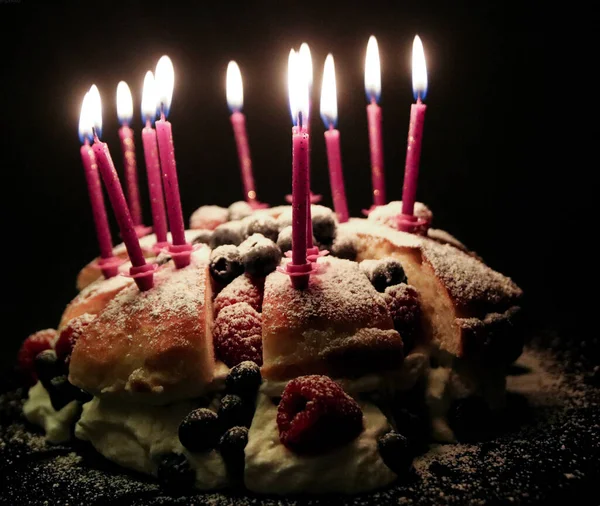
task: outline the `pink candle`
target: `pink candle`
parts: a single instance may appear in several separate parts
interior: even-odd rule
[[[252,165],[246,127],[245,115],[238,111],[232,113],[230,120],[233,127],[243,184],[245,199],[254,208],[257,201],[254,181]]]
[[[413,70],[412,74],[413,84],[413,89],[417,102],[411,106],[410,122],[409,127],[402,201],[402,214],[398,223],[401,230],[414,232],[414,222],[417,221],[414,215],[414,205],[416,196],[421,149],[426,106],[421,102],[427,91],[427,75],[423,48],[420,38],[416,36],[413,45]]]
[[[332,55],[328,54],[325,60],[321,93],[320,110],[323,121],[328,130],[324,133],[326,145],[332,195],[334,209],[340,222],[347,222],[349,217],[345,193],[341,160],[340,139],[339,131],[335,127],[337,120],[337,101],[335,71],[334,60]]]
[[[156,132],[152,127],[150,120],[148,120],[145,127],[142,131],[142,137],[147,176],[153,223],[153,230],[156,236],[157,245],[160,247],[167,245],[167,225],[163,191],[162,185]]]
[[[186,242],[185,233],[185,228],[180,198],[171,123],[165,119],[168,114],[172,96],[174,81],[174,73],[171,61],[167,56],[162,56],[158,62],[155,73],[157,94],[161,112],[161,118],[155,123],[163,184],[166,200],[169,225],[172,237],[172,244],[168,247],[177,268],[182,268],[189,265],[192,246]]]
[[[80,150],[92,211],[100,252],[99,266],[105,278],[114,277],[118,272],[118,266],[123,262],[113,255],[113,248],[110,230],[102,190],[102,186],[94,153],[90,145],[93,135],[91,103],[89,93],[86,93],[82,105],[79,124],[79,134],[82,145]]]
[[[365,63],[365,89],[368,101],[367,110],[370,152],[372,184],[373,200],[373,206],[385,205],[386,201],[385,188],[384,165],[382,130],[382,113],[378,103],[381,91],[381,78],[379,54],[376,37],[371,36],[368,41],[366,58]]]
[[[349,217],[345,192],[341,159],[340,142],[340,132],[331,125],[329,130],[324,133],[326,145],[332,196],[335,211],[340,223],[347,222]]]

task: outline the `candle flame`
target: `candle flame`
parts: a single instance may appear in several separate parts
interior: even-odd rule
[[[164,55],[158,61],[155,71],[155,77],[157,100],[162,114],[167,117],[170,109],[174,85],[174,71],[172,62],[168,56]]]
[[[88,119],[94,134],[99,138],[101,137],[102,129],[102,109],[99,91],[96,85],[94,83],[91,87],[88,93],[88,112],[89,110]]]
[[[378,102],[380,97],[381,89],[381,81],[380,60],[377,40],[374,36],[370,36],[367,46],[365,65],[365,74],[364,78],[365,82],[365,91],[369,102],[373,101]]]
[[[306,42],[303,42],[300,47],[298,54],[299,56],[302,73],[306,76],[309,92],[312,90],[313,84],[313,67],[311,54],[309,46]]]
[[[91,123],[90,112],[89,93],[86,93],[82,102],[79,123],[79,135],[80,141],[83,145],[87,139],[88,142],[93,142],[92,121]]]
[[[143,123],[146,123],[149,119],[152,123],[156,117],[157,109],[156,86],[154,76],[152,71],[147,71],[144,78],[141,106],[141,112]]]
[[[288,90],[290,97],[290,111],[292,114],[292,121],[294,125],[298,125],[298,119],[302,115],[302,123],[305,124],[308,120],[308,83],[302,71],[301,63],[299,54],[292,49],[288,61]]]
[[[426,96],[428,84],[427,75],[425,56],[422,42],[419,36],[416,35],[413,43],[412,62],[412,74],[413,92],[415,99],[419,99],[424,100]]]
[[[126,82],[120,81],[117,87],[117,114],[119,121],[122,125],[127,125],[131,122],[133,115],[133,102],[130,89]]]
[[[321,92],[320,108],[321,116],[326,127],[326,128],[335,127],[337,120],[337,107],[336,84],[334,60],[332,55],[328,53],[324,65],[323,78]]]
[[[236,112],[240,111],[243,105],[243,86],[241,73],[238,64],[234,61],[230,61],[227,68],[226,79],[226,94],[228,106],[232,112]]]

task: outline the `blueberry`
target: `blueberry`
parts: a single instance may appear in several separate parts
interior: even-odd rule
[[[248,237],[256,233],[261,234],[274,242],[277,241],[279,231],[276,220],[272,217],[263,213],[251,216],[250,216],[244,220],[245,226],[245,236]]]
[[[238,201],[231,204],[228,209],[229,213],[229,220],[233,221],[236,220],[240,220],[252,214],[253,210],[251,206],[247,202],[243,201]]]
[[[229,283],[244,272],[244,266],[238,248],[233,245],[222,245],[213,250],[210,255],[209,268],[211,275],[215,281],[225,284]]]
[[[379,261],[371,273],[371,282],[378,292],[384,292],[387,287],[396,285],[407,282],[407,278],[401,263],[397,260],[389,258]]]
[[[216,413],[209,409],[205,408],[200,408],[191,412],[184,418],[179,427],[178,433],[181,444],[190,451],[195,452],[200,452],[207,451],[216,447],[221,433],[219,421]]]
[[[478,396],[471,396],[464,398],[455,400],[451,406],[447,416],[449,425],[453,431],[456,438],[461,442],[475,442],[484,440],[488,438],[490,434],[492,425],[492,416],[491,411],[484,399]]]
[[[161,484],[166,488],[176,491],[193,487],[195,480],[195,472],[190,465],[185,455],[175,453],[171,453],[160,456],[157,469],[157,477]]]
[[[410,450],[412,455],[420,454],[427,444],[429,433],[429,426],[422,418],[411,412],[403,408],[398,408],[393,410],[393,415],[397,431],[406,437],[408,441]]]
[[[282,252],[292,251],[292,226],[290,225],[281,229],[277,238],[277,245]],[[317,243],[316,239],[313,235],[313,244]]]
[[[336,257],[353,261],[355,261],[358,253],[355,240],[349,236],[340,237],[339,234],[334,241],[331,247],[331,254]]]
[[[249,427],[251,423],[253,414],[249,404],[245,402],[239,395],[227,394],[221,400],[218,412],[218,416],[221,428],[225,430],[235,426],[245,426]]]
[[[241,222],[237,221],[224,223],[216,227],[211,236],[209,246],[214,249],[222,245],[232,244],[236,246],[240,244],[243,239]]]
[[[249,275],[257,277],[264,277],[274,270],[278,266],[282,256],[280,248],[271,240],[266,238],[260,234],[253,234],[242,243],[239,248],[245,270]]]
[[[208,230],[200,230],[194,238],[192,242],[192,244],[210,244],[210,242],[212,235],[212,231]]]
[[[240,426],[235,426],[226,431],[221,438],[219,444],[219,450],[224,460],[229,473],[235,477],[239,477],[243,474],[244,466],[244,450],[248,440],[248,428]]]
[[[249,361],[243,361],[232,368],[229,373],[226,379],[226,390],[228,393],[238,395],[245,399],[249,399],[255,395],[262,381],[260,370],[260,368],[255,362]]]
[[[378,443],[379,452],[384,463],[393,471],[397,474],[405,474],[410,468],[412,460],[412,456],[407,438],[396,432],[392,431],[379,438]]]
[[[48,349],[39,353],[34,360],[34,367],[37,377],[45,388],[48,390],[51,380],[57,376],[64,375],[66,371],[62,362],[58,360],[55,350]]]
[[[75,394],[75,400],[83,404],[88,402],[92,400],[93,399],[93,395],[89,393],[82,389],[77,389],[76,393]]]
[[[318,243],[329,245],[334,241],[336,235],[337,225],[337,221],[334,213],[328,208],[321,206],[311,206],[312,216],[311,214],[313,233]]]
[[[76,399],[79,393],[79,389],[71,384],[68,380],[66,375],[53,377],[50,381],[48,391],[53,409],[58,412],[60,410],[65,406]]]

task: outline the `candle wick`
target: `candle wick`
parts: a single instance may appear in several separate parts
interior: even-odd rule
[[[151,128],[151,121],[149,117],[146,120],[146,128]]]
[[[92,133],[94,141],[95,142],[99,142],[99,140],[96,127],[92,127]]]
[[[329,129],[330,131],[334,130],[334,126],[333,122],[330,122],[329,125]]]
[[[298,113],[298,126],[299,130],[301,130],[303,125],[303,120],[302,113],[300,110]]]
[[[373,95],[372,93],[371,98],[371,103],[372,105],[376,105],[377,103],[374,93]]]

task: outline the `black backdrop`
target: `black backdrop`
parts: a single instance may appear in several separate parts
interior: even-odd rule
[[[503,2],[439,2],[285,2],[200,2],[178,5],[172,2],[93,2],[64,5],[52,2],[39,6],[28,0],[0,0],[0,30],[2,77],[1,165],[3,260],[3,360],[11,360],[20,341],[36,329],[55,326],[66,303],[75,295],[75,277],[80,267],[96,255],[97,247],[80,159],[77,126],[81,98],[92,83],[98,84],[103,101],[104,137],[120,170],[121,166],[114,97],[118,80],[126,80],[134,93],[138,159],[143,170],[140,134],[139,105],[144,74],[165,53],[175,62],[175,88],[171,113],[185,219],[201,204],[227,205],[242,195],[224,88],[227,61],[237,59],[244,79],[245,107],[259,199],[277,205],[291,188],[290,123],[287,98],[286,69],[289,49],[306,40],[312,49],[315,69],[314,101],[317,107],[322,67],[327,52],[335,56],[338,87],[339,126],[349,205],[354,216],[370,204],[370,181],[363,70],[368,35],[378,36],[382,63],[382,99],[388,199],[400,200],[410,105],[412,101],[410,59],[413,36],[418,33],[424,42],[430,83],[418,198],[432,207],[436,227],[445,228],[476,250],[490,265],[514,278],[526,291],[531,305],[543,319],[551,315],[571,329],[572,316],[583,305],[568,263],[574,259],[574,238],[585,226],[572,216],[591,216],[590,188],[559,165],[548,132],[547,110],[550,105],[543,68],[546,41],[538,13],[529,1],[512,8]],[[313,191],[324,194],[326,206],[331,203],[320,118],[313,114]],[[146,222],[150,217],[144,181],[141,185]],[[569,214],[560,211],[557,201],[564,193]]]

